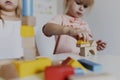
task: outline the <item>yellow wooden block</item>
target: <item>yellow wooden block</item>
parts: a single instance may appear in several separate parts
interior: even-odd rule
[[[13,64],[15,64],[16,68],[17,68],[18,74],[20,78],[25,77],[32,75],[41,71],[44,71],[47,66],[51,66],[52,64],[52,62],[50,58],[44,58],[46,57],[42,58],[39,58],[34,60],[28,61],[14,61]]]
[[[34,32],[34,27],[33,26],[23,25],[21,27],[21,36],[24,37],[33,37],[35,33]]]
[[[86,42],[82,40],[78,40],[77,43],[77,45],[82,44],[89,44],[89,42]]]
[[[75,68],[81,68],[86,74],[87,70],[87,69],[80,63],[76,60],[73,59],[71,60],[66,64],[69,65],[70,65]]]

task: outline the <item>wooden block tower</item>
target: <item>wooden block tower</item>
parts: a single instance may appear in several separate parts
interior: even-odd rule
[[[92,40],[88,41],[90,42],[85,42],[82,40],[78,40],[77,43],[77,47],[80,47],[80,51],[79,55],[82,56],[88,56],[97,54],[97,47],[96,49],[97,46],[96,41]]]
[[[30,60],[35,59],[37,52],[36,44],[35,43],[35,39],[34,34],[35,36],[34,28],[36,20],[34,16],[33,15],[33,0],[22,0],[22,25],[21,30],[22,44],[24,55],[23,59],[24,58],[26,60]]]

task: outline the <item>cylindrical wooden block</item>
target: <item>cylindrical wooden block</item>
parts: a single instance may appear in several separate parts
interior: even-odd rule
[[[34,27],[36,23],[36,18],[33,16],[23,16],[22,19],[22,25],[34,26],[32,27]]]
[[[22,3],[22,8],[23,6],[22,11],[22,15],[25,16],[33,16],[33,0],[23,0]]]

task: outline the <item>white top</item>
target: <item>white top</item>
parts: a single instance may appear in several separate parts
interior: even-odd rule
[[[21,21],[13,21],[5,20],[3,24],[2,20],[0,20],[0,59],[16,58],[21,58],[19,57],[23,56],[22,40],[22,39],[20,35],[20,33]]]

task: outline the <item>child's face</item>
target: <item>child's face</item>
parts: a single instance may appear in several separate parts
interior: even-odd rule
[[[69,5],[68,11],[67,14],[73,17],[78,18],[82,16],[83,16],[84,13],[87,7],[87,5],[85,5],[79,2],[79,0],[70,0]]]
[[[17,9],[16,8],[18,7],[18,1],[20,0],[0,0],[0,6],[1,10],[9,11],[13,11]]]

